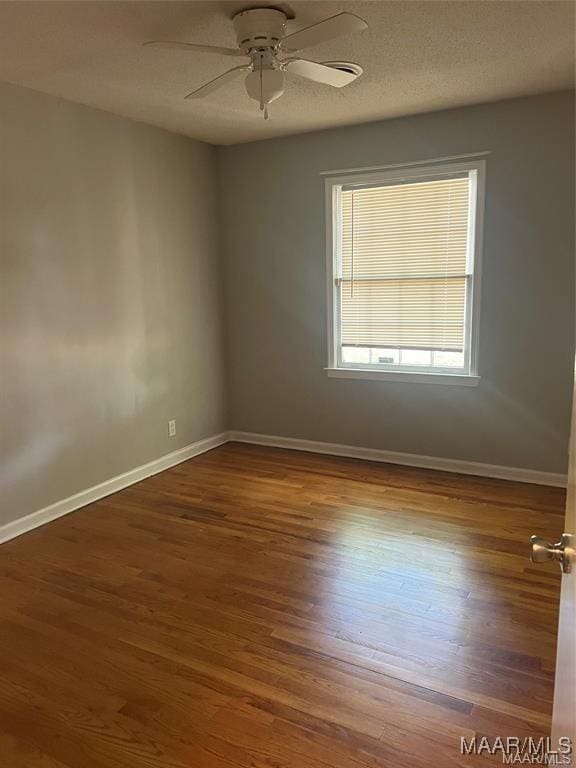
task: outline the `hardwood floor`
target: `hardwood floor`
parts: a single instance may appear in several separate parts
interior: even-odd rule
[[[377,768],[396,766],[438,768],[492,764],[492,758],[460,756],[460,736],[546,735],[550,720],[559,580],[558,566],[532,567],[526,556],[530,533],[556,537],[562,529],[564,495],[562,490],[230,443],[107,498],[0,547],[0,767],[7,768]]]

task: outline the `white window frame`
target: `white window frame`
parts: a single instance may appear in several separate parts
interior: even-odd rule
[[[345,175],[328,176],[325,180],[326,216],[327,317],[328,363],[326,369],[328,376],[343,378],[370,379],[419,383],[453,384],[467,386],[477,386],[480,380],[478,365],[481,271],[485,185],[485,159],[454,162],[435,162],[429,165],[398,167],[374,171],[352,172]],[[467,257],[467,271],[469,275],[466,294],[464,340],[465,365],[463,369],[436,368],[421,366],[402,366],[387,364],[361,364],[343,363],[341,357],[340,318],[341,246],[340,217],[342,187],[352,185],[375,186],[406,181],[432,180],[468,172],[471,182],[471,192],[469,200],[469,223]]]

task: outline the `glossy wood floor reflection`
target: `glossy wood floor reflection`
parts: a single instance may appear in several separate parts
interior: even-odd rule
[[[532,567],[526,556],[530,533],[556,537],[562,529],[564,495],[561,490],[229,443],[0,547],[0,767],[7,768],[361,768],[487,765],[492,759],[460,755],[460,736],[546,735],[550,719],[559,579],[557,566]]]

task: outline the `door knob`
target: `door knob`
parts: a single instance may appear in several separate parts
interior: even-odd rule
[[[570,534],[564,533],[558,543],[553,544],[539,536],[531,536],[531,561],[534,563],[539,563],[555,561],[560,563],[563,573],[571,573],[575,552],[575,537]]]

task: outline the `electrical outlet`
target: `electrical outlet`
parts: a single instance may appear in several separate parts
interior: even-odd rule
[[[176,420],[169,420],[168,423],[168,429],[169,437],[174,437],[176,434]]]

